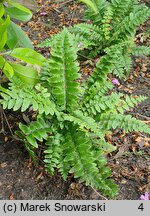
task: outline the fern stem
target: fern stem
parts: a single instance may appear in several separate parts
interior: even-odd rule
[[[64,108],[66,112],[67,109],[67,83],[66,78],[67,80],[66,69],[65,59],[65,55],[64,48],[65,48],[64,41],[63,42],[63,54],[62,52],[63,56],[63,68],[64,82],[65,87],[64,90],[64,94],[65,98],[64,101],[65,101]]]
[[[95,189],[91,186],[90,186],[93,190],[98,196],[104,198],[102,199],[108,200],[106,197],[101,194]]]
[[[60,3],[61,5],[62,6],[69,3],[74,2],[74,0],[70,0]]]
[[[83,55],[79,53],[78,54],[78,55],[86,59],[93,61],[93,59],[87,56]]]

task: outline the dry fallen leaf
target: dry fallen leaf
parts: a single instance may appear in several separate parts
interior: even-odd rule
[[[32,166],[32,158],[30,156],[29,161],[27,166],[30,170]]]
[[[42,178],[43,174],[42,172],[35,178],[38,180]]]
[[[140,136],[138,136],[137,138],[136,136],[135,142],[141,147],[146,146],[150,146],[150,138],[144,138]]]
[[[8,137],[6,136],[5,135],[4,141],[7,142],[8,141]]]
[[[11,193],[9,197],[10,200],[15,200],[14,193]]]
[[[127,182],[127,180],[123,179],[121,182],[121,184],[126,184]]]
[[[131,148],[132,152],[134,152],[138,149],[137,148],[135,145],[131,145],[130,150]]]
[[[0,166],[0,168],[5,168],[7,165],[7,163],[3,162],[5,163],[1,163]]]
[[[142,71],[145,72],[148,70],[147,65],[148,64],[143,64],[142,67]]]
[[[105,137],[107,142],[111,144],[112,142],[112,134],[110,133],[106,133]]]

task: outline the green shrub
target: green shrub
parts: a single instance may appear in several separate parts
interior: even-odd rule
[[[37,73],[38,75],[38,70],[32,67],[37,65],[40,67],[43,62],[45,58],[33,50],[33,46],[31,41],[23,30],[16,24],[11,20],[19,20],[25,22],[29,21],[30,20],[32,16],[32,12],[28,9],[12,0],[7,0],[9,1],[0,1],[0,70],[3,72],[4,76],[10,79],[14,76],[19,77],[25,82],[33,84],[33,83],[37,81],[34,79],[36,75]],[[10,63],[13,61],[8,61],[8,59],[10,59],[14,60],[14,58],[20,59],[20,60],[26,62],[24,63],[28,63],[28,67],[24,66],[21,64]],[[30,77],[29,74],[29,70],[30,72]]]

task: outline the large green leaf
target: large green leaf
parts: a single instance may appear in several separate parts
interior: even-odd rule
[[[32,15],[32,12],[27,8],[18,3],[11,0],[8,0],[8,4],[9,3],[15,7],[16,8],[22,11]]]
[[[0,3],[0,18],[3,16],[4,12],[4,7],[2,3]]]
[[[14,74],[14,71],[11,65],[9,65],[11,64],[6,61],[3,71],[4,73],[7,77],[7,78],[11,78]]]
[[[5,45],[7,41],[7,30],[10,23],[10,20],[9,15],[5,21],[4,22],[1,18],[0,21],[0,50],[2,50]]]
[[[44,57],[40,54],[33,50],[29,48],[18,48],[14,49],[11,53],[10,51],[10,56],[17,58],[24,61],[25,62],[33,64],[38,64],[36,65],[42,66],[42,64],[46,61],[45,57]]]
[[[6,8],[6,11],[8,15],[12,18],[23,21],[23,22],[27,22],[28,21],[32,18],[32,14],[30,13],[25,12],[15,7],[10,7]]]
[[[1,56],[0,57],[0,69],[2,69],[3,68],[5,63],[5,59]]]
[[[7,77],[7,78],[11,78],[14,74],[13,68],[11,66],[1,55],[0,58],[0,68]]]
[[[38,74],[37,70],[36,70],[32,68],[27,66],[23,66],[18,64],[11,63],[10,65],[11,65],[14,71],[14,76],[18,77],[19,78],[26,84],[32,85],[32,86],[36,84],[38,81]]]
[[[15,2],[17,2],[28,8],[33,11],[36,12],[38,11],[38,7],[37,2],[36,0],[25,0],[27,1],[19,0],[15,0]]]
[[[33,49],[33,46],[31,40],[29,38],[21,28],[13,22],[11,20],[11,22],[8,28],[8,37],[7,44],[10,49],[12,49],[18,47],[22,47],[29,48]]]

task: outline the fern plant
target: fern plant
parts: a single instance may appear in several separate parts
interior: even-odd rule
[[[79,42],[79,37],[72,34],[65,28],[62,32],[51,38],[51,41],[44,42],[44,44],[51,47],[51,56],[43,66],[43,68],[38,78],[39,82],[33,86],[22,85],[22,82],[12,78],[8,89],[0,87],[2,99],[0,101],[4,108],[12,108],[15,110],[20,109],[23,111],[31,107],[37,112],[37,119],[28,125],[20,124],[20,135],[24,140],[26,148],[35,161],[38,161],[38,152],[42,152],[44,156],[43,161],[45,168],[50,174],[54,174],[56,167],[66,181],[69,173],[73,173],[75,178],[80,178],[80,181],[92,186],[100,190],[106,195],[110,197],[116,196],[118,189],[111,177],[111,171],[107,164],[106,155],[110,152],[115,150],[114,146],[105,141],[105,134],[113,128],[120,128],[125,130],[126,132],[134,130],[150,133],[150,129],[142,122],[128,115],[126,117],[123,113],[124,110],[128,110],[135,105],[145,99],[145,97],[134,98],[130,96],[125,97],[121,94],[113,93],[108,96],[108,91],[114,87],[111,84],[104,75],[102,79],[96,79],[96,74],[100,64],[97,65],[91,79],[86,81],[83,86],[80,77],[80,68],[77,59],[77,53],[80,49]]]
[[[125,75],[129,73],[131,65],[131,56],[135,54],[140,54],[150,55],[150,48],[145,46],[137,47],[134,41],[136,31],[140,24],[146,21],[150,15],[150,9],[143,4],[139,4],[137,0],[85,0],[81,2],[84,2],[88,7],[85,13],[86,19],[91,20],[91,24],[83,23],[75,25],[70,31],[83,36],[87,40],[91,42],[90,46],[89,46],[84,55],[89,55],[92,57],[99,56],[107,60],[108,64],[113,64],[113,68],[108,72],[116,74],[120,78]],[[115,53],[117,58],[117,62],[112,63],[111,59]],[[104,73],[102,69],[98,74]],[[111,58],[108,52],[112,52],[111,54]]]

